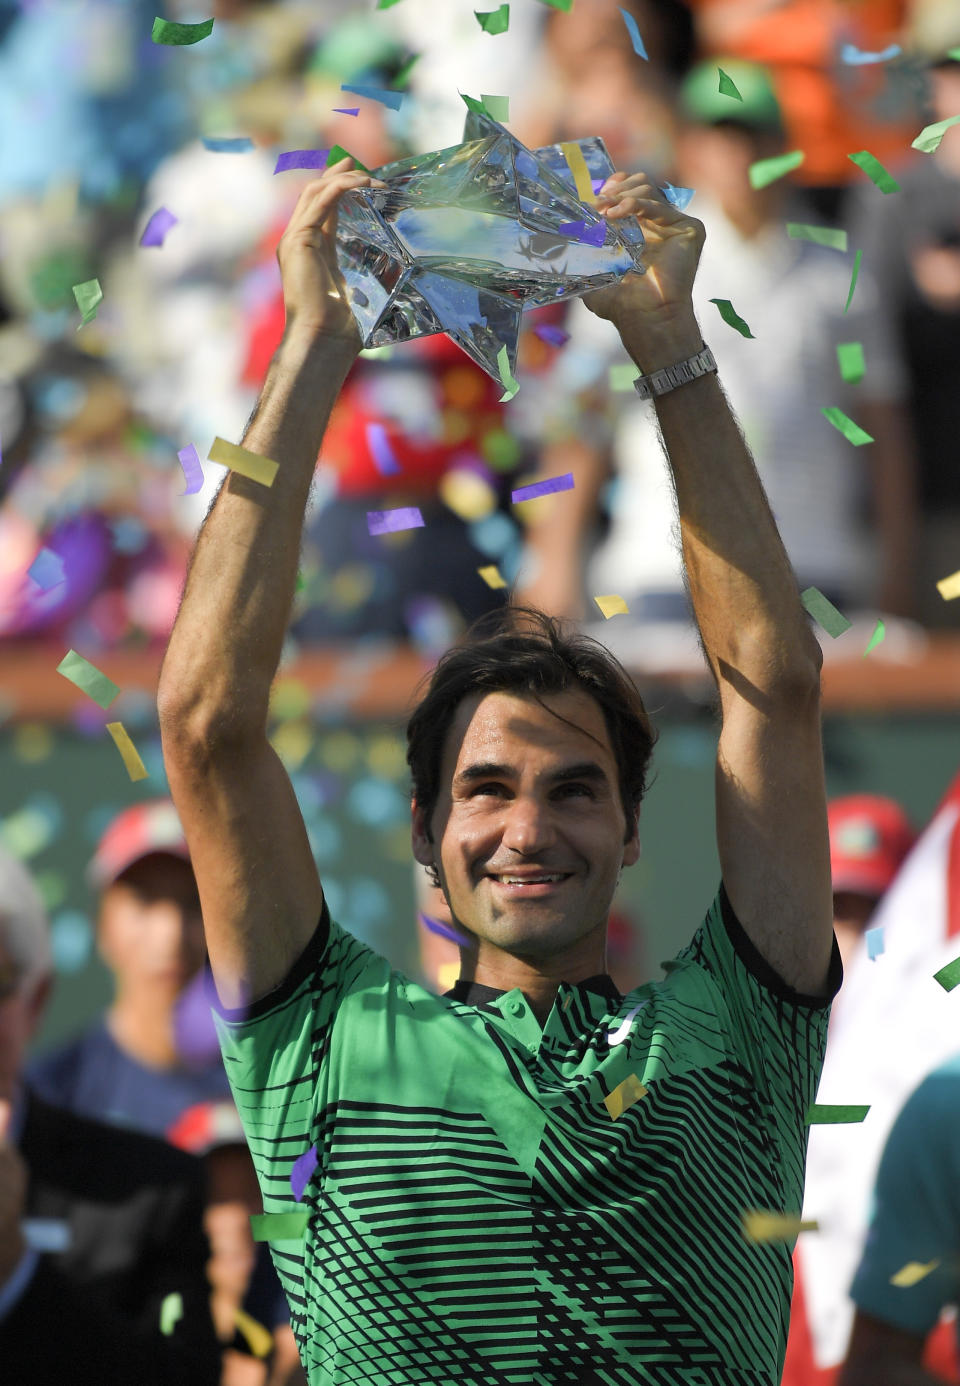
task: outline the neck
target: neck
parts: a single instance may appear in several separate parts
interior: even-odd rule
[[[169,996],[120,994],[107,1014],[107,1026],[117,1045],[131,1057],[151,1067],[172,1068],[178,1064],[179,1057],[174,1041],[171,1003]]]
[[[503,991],[519,988],[523,992],[541,1027],[545,1024],[553,1005],[561,982],[575,984],[607,971],[604,950],[602,945],[598,955],[592,950],[575,958],[569,954],[545,960],[537,965],[511,954],[500,951],[480,955],[462,948],[460,978]]]

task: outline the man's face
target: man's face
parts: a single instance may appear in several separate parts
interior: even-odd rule
[[[499,949],[535,961],[560,954],[605,923],[622,866],[633,864],[640,853],[636,822],[628,839],[615,762],[602,711],[594,699],[580,690],[545,696],[542,701],[505,692],[475,695],[461,701],[448,734],[441,765],[441,788],[431,820],[432,844],[422,812],[414,805],[414,853],[422,864],[435,861],[456,923]]]
[[[0,1101],[11,1101],[23,1066],[27,1048],[39,1021],[49,984],[43,980],[25,984],[14,965],[12,958],[0,941]]]
[[[120,991],[145,990],[168,994],[172,1001],[203,963],[204,947],[201,913],[193,871],[188,862],[171,854],[157,852],[138,861],[104,892],[101,904],[99,931],[100,952],[116,978]]]

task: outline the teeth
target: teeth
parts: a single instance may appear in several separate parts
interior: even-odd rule
[[[501,883],[512,884],[529,884],[553,882],[563,879],[560,875],[549,875],[535,878],[520,878],[505,876],[498,877]]]

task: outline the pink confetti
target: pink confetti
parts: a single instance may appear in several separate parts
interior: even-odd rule
[[[602,221],[592,226],[588,226],[585,220],[559,224],[558,233],[565,235],[579,242],[596,246],[604,245],[608,225]]]
[[[333,108],[335,113],[338,113],[355,117],[359,115],[359,108]]]
[[[557,477],[550,478],[513,490],[511,494],[512,503],[516,503],[548,494],[574,489],[574,480],[571,472]]]
[[[379,511],[367,511],[368,530],[371,536],[425,526],[420,509],[416,507],[408,507]]]
[[[165,207],[160,207],[150,218],[140,239],[139,245],[149,247],[162,245],[169,230],[178,222],[178,218]]]
[[[177,455],[183,469],[186,483],[183,495],[194,494],[200,490],[204,482],[204,476],[201,463],[195,445],[191,444],[179,451]]]
[[[558,347],[564,345],[569,339],[569,334],[560,328],[547,324],[540,324],[534,327],[534,332],[541,340]]]
[[[326,167],[330,149],[324,149],[287,151],[279,155],[274,170],[274,174],[293,169],[313,169]]]
[[[379,423],[371,422],[366,427],[367,443],[376,466],[381,475],[386,476],[395,475],[402,470],[393,453],[385,426]]]
[[[318,1164],[318,1153],[315,1144],[294,1161],[290,1177],[290,1183],[295,1198],[298,1203],[302,1200],[305,1189],[312,1175]]]

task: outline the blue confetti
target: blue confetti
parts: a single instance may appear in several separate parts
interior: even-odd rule
[[[212,152],[231,153],[247,152],[255,148],[253,141],[248,137],[224,138],[209,138],[205,137],[201,140],[205,148]]]
[[[844,64],[855,66],[886,62],[900,55],[902,51],[901,46],[893,43],[883,50],[878,52],[871,52],[862,50],[852,43],[845,43],[841,50],[841,59]]]
[[[644,60],[648,60],[648,55],[638,28],[637,22],[633,15],[621,8],[620,12],[630,35],[634,51]]]
[[[404,93],[391,91],[387,89],[359,84],[341,84],[341,91],[362,96],[385,105],[395,110],[399,110],[404,98]]]
[[[884,931],[882,926],[876,926],[876,927],[866,930],[864,935],[866,942],[868,957],[870,960],[874,960],[884,952],[884,939],[883,935]]]
[[[47,591],[65,581],[65,574],[63,562],[60,556],[44,546],[39,552],[28,570],[28,575],[42,590]]]
[[[684,211],[694,196],[694,189],[685,187],[675,186],[668,182],[664,182],[661,186],[661,190],[668,201],[680,211]]]

